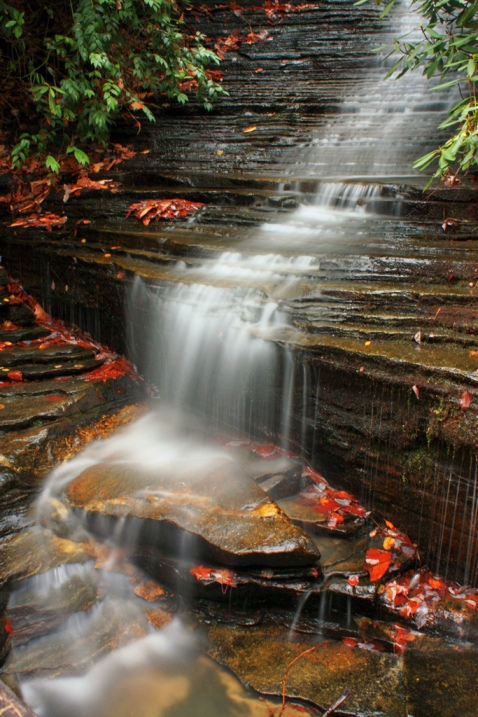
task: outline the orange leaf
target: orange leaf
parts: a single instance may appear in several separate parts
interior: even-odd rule
[[[379,563],[370,568],[371,567],[366,566],[366,569],[369,571],[370,579],[373,582],[380,580],[386,573],[391,562],[391,560],[385,562]]]
[[[245,133],[249,133],[254,131],[258,128],[255,126],[249,126],[242,131]]]
[[[13,381],[21,381],[23,380],[23,376],[21,371],[17,370],[12,370],[7,373],[8,378],[12,380]]]
[[[154,602],[160,597],[164,596],[166,591],[162,588],[153,581],[147,580],[139,584],[134,588],[134,592],[136,595],[149,602]]]
[[[459,400],[459,404],[461,409],[465,411],[469,409],[471,404],[471,398],[470,394],[466,391],[464,391],[461,396]]]

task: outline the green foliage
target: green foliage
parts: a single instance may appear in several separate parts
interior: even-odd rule
[[[10,92],[12,100],[3,103],[4,115],[10,110],[20,128],[33,119],[40,128],[35,134],[19,133],[12,154],[12,166],[18,166],[32,152],[45,155],[54,142],[62,142],[82,166],[89,162],[87,155],[76,146],[77,141],[107,143],[112,125],[121,111],[137,119],[137,113],[151,121],[155,120],[152,108],[155,98],[161,95],[183,104],[189,99],[181,87],[184,82],[195,86],[197,99],[209,110],[222,91],[221,86],[208,77],[206,65],[219,62],[216,55],[204,46],[204,38],[198,33],[191,35],[183,30],[181,16],[174,0],[18,0],[13,7],[0,0],[0,49],[1,53],[0,92]],[[45,161],[51,172],[58,172],[58,164],[51,153]]]
[[[409,41],[406,36],[395,40],[393,49],[388,56],[395,55],[396,61],[386,76],[395,75],[399,77],[409,71],[420,69],[428,79],[438,78],[438,83],[432,87],[432,91],[457,85],[461,99],[449,112],[447,119],[440,125],[439,129],[449,129],[452,135],[444,144],[415,162],[414,167],[423,170],[435,163],[435,171],[427,187],[436,176],[444,179],[452,185],[461,171],[465,172],[478,163],[478,104],[476,94],[478,46],[478,0],[412,0],[411,7],[422,16],[424,22],[420,24],[421,40]],[[396,1],[376,0],[377,5],[386,4],[382,16],[386,15]],[[359,0],[358,5],[368,0]]]

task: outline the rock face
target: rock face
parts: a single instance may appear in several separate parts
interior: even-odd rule
[[[59,322],[54,322],[29,295],[0,268],[0,320],[0,480],[2,487],[0,502],[1,514],[0,533],[4,535],[15,531],[21,525],[25,512],[42,480],[57,463],[71,457],[93,438],[106,435],[114,429],[133,419],[139,412],[137,401],[141,394],[140,384],[126,361],[85,336],[71,331]]]
[[[176,557],[185,557],[207,558],[224,565],[298,566],[305,565],[318,565],[319,553],[311,539],[289,521],[287,517],[277,506],[252,480],[229,461],[223,459],[205,468],[192,465],[182,469],[145,470],[141,465],[99,465],[88,469],[69,484],[66,494],[71,506],[82,509],[90,516],[110,516],[115,518],[140,519],[139,543],[150,547],[157,545],[162,554],[168,552]]]

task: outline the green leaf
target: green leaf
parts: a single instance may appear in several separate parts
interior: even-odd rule
[[[57,161],[52,155],[48,155],[45,160],[45,166],[55,174],[59,174],[60,170],[60,165]]]

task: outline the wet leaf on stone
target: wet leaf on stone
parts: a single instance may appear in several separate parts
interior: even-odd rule
[[[127,218],[132,215],[136,216],[147,227],[152,220],[183,218],[189,214],[197,211],[205,206],[204,203],[196,202],[191,202],[184,199],[177,198],[173,199],[153,200],[146,200],[131,204],[128,208],[126,215]]]

